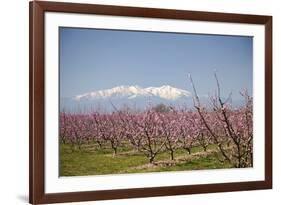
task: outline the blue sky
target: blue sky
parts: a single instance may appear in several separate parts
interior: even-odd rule
[[[208,35],[186,34],[151,32],[142,32],[70,28],[60,28],[60,97],[69,97],[95,90],[106,89],[121,85],[138,85],[142,87],[169,85],[190,91],[192,90],[188,77],[188,73],[191,74],[196,85],[198,94],[205,95],[215,91],[215,82],[213,74],[215,69],[221,82],[222,94],[226,95],[233,90],[233,99],[240,98],[238,92],[246,87],[252,95],[253,46],[252,37]]]

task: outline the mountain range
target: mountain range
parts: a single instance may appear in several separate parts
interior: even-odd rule
[[[123,98],[132,99],[140,97],[158,97],[167,100],[176,100],[183,97],[190,97],[191,93],[188,91],[172,87],[168,85],[163,85],[165,86],[157,87],[151,87],[143,88],[139,86],[120,86],[109,89],[104,90],[100,90],[87,93],[75,96],[75,100],[79,101],[84,100],[106,99],[109,98]]]
[[[97,90],[77,95],[73,97],[67,98],[61,98],[60,105],[62,109],[68,109],[74,110],[79,107],[80,108],[88,110],[88,109],[97,107],[101,107],[104,109],[111,110],[113,106],[120,107],[125,105],[130,107],[134,107],[140,109],[146,107],[148,103],[152,103],[154,105],[162,103],[165,104],[173,105],[190,104],[192,101],[191,92],[181,89],[173,87],[169,85],[165,85],[158,87],[149,87],[143,88],[137,85],[129,86],[121,85],[113,88],[101,90]]]

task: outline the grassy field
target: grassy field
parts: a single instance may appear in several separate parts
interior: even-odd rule
[[[133,173],[155,172],[168,171],[198,170],[201,169],[209,169],[230,168],[230,165],[226,163],[220,163],[215,156],[216,148],[214,145],[210,145],[205,153],[201,147],[196,147],[192,149],[192,153],[189,155],[186,150],[180,149],[176,150],[175,155],[175,161],[170,160],[170,155],[166,152],[161,153],[157,156],[154,164],[150,164],[147,159],[143,154],[130,149],[125,146],[119,149],[117,155],[113,156],[111,149],[98,149],[97,145],[93,144],[85,145],[80,149],[72,149],[69,144],[60,144],[60,176],[74,176],[97,175],[110,174]]]

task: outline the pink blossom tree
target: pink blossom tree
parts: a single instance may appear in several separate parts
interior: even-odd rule
[[[245,106],[238,109],[232,109],[228,102],[231,98],[231,94],[225,101],[222,100],[221,95],[221,90],[219,81],[215,72],[215,78],[217,85],[217,92],[215,96],[211,98],[212,104],[212,108],[213,112],[207,111],[207,108],[205,108],[201,105],[200,100],[197,93],[192,79],[190,75],[190,80],[192,85],[195,96],[194,97],[194,105],[202,121],[209,133],[212,137],[215,144],[217,145],[222,156],[222,159],[219,160],[223,162],[227,161],[235,167],[245,167],[252,166],[252,136],[253,138],[252,129],[252,99],[247,92],[241,93],[245,100]]]

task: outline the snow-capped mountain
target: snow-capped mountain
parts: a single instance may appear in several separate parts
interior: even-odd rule
[[[144,88],[137,86],[120,86],[114,87],[110,89],[98,90],[74,96],[75,97],[60,97],[60,109],[72,112],[81,111],[85,111],[85,112],[94,110],[113,111],[117,108],[119,109],[126,108],[130,108],[138,110],[146,109],[149,106],[155,106],[159,104],[164,104],[169,106],[193,108],[194,106],[192,95],[189,91],[173,87],[168,85],[164,85],[160,87],[150,87]],[[209,102],[207,96],[203,95],[199,97],[201,104],[204,104],[208,106]],[[242,105],[244,103],[241,101],[232,101],[233,105],[238,106]]]
[[[165,104],[168,105],[192,105],[192,96],[189,91],[177,88],[168,85],[164,85],[160,87],[151,87],[143,88],[139,86],[120,86],[114,87],[110,89],[98,90],[66,98],[60,98],[60,109],[74,111],[79,110],[83,110],[85,111],[90,110],[101,109],[109,111],[113,110],[113,105],[118,108],[126,107],[130,107],[136,109],[145,109],[149,105]]]
[[[188,91],[181,89],[176,88],[168,85],[163,85],[165,86],[157,87],[151,87],[143,88],[139,86],[120,86],[109,89],[95,91],[75,96],[75,101],[92,100],[105,99],[120,98],[133,99],[143,97],[148,97],[152,98],[155,97],[160,98],[166,100],[176,100],[183,97],[190,97],[191,93]]]

